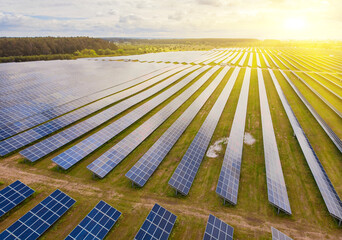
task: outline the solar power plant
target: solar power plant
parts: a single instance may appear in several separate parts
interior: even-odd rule
[[[280,231],[273,227],[271,227],[272,235],[272,240],[291,240],[293,239],[289,237]]]
[[[46,198],[31,210],[14,223],[4,231],[0,234],[0,238],[4,240],[11,239],[37,239],[67,211],[76,201],[67,195],[63,192],[57,189],[51,195]]]
[[[266,175],[268,194],[268,199],[270,203],[280,210],[281,210],[288,214],[291,214],[291,209],[289,201],[285,182],[282,170],[278,149],[273,126],[272,119],[269,107],[265,85],[262,70],[258,68],[257,71],[258,75],[259,91],[261,114],[264,153],[265,157]]]
[[[330,214],[339,221],[339,225],[342,221],[342,202],[329,178],[321,163],[316,154],[303,130],[291,108],[285,96],[280,87],[280,86],[271,69],[270,68],[270,73],[272,77],[273,82],[276,88],[292,127],[303,153],[322,196]]]
[[[24,156],[29,160],[33,162],[54,151],[73,140],[79,137],[98,126],[114,117],[116,115],[120,113],[139,102],[156,93],[168,86],[181,77],[196,69],[197,67],[187,69],[173,76],[166,81],[149,89],[145,92],[136,95],[131,98],[121,102],[92,117],[50,137],[20,152]],[[157,96],[157,100],[153,99],[136,109],[117,121],[117,123],[123,122],[122,128],[118,128],[118,132],[126,126],[128,126],[133,123],[135,119],[137,120],[150,110],[152,110],[159,103],[166,99],[193,79],[188,77],[167,91]],[[94,137],[105,135],[105,139],[111,139],[112,130],[109,134],[106,130],[117,124],[113,123],[100,131]],[[200,69],[192,74],[198,74],[206,69]],[[65,169],[66,166],[60,166]]]
[[[251,47],[241,42],[224,47],[217,43],[217,47],[207,51],[174,51],[174,47],[164,52],[108,57],[81,58],[73,60],[39,61],[0,64],[0,239],[175,239],[234,239],[249,239],[271,239],[270,227],[274,239],[299,239],[304,237],[312,239],[340,239],[342,220],[342,120],[342,51],[334,48],[276,47],[267,47],[268,42],[256,40]],[[250,221],[263,224],[266,228],[252,229]],[[204,45],[193,45],[194,49],[209,49]],[[291,238],[271,227],[283,229]]]
[[[247,107],[249,87],[251,72],[251,68],[246,68],[245,76],[241,90],[239,99],[230,133],[228,142],[219,178],[218,183],[216,189],[216,193],[224,199],[224,204],[226,200],[227,201],[232,204],[237,204],[238,186],[239,188],[240,174],[242,157],[243,143]]]
[[[240,70],[241,69],[235,68],[234,71],[228,81],[214,105],[210,111],[206,119],[202,125],[181,161],[169,181],[169,185],[182,194],[187,195],[193,182],[201,163],[218,122],[223,110],[232,90]]]
[[[233,240],[233,236],[234,228],[224,222],[211,214],[210,213],[207,223],[204,235],[203,240]]]
[[[220,67],[216,66],[211,69],[197,81],[176,98],[173,100],[156,114],[154,115],[122,140],[117,144],[102,155],[93,162],[87,167],[92,173],[101,178],[105,176],[114,168],[144,140],[156,129],[174,112],[202,86]]]
[[[158,204],[155,204],[140,229],[136,235],[134,239],[137,240],[149,239],[153,240],[164,239],[168,239],[176,220],[177,216],[172,213]]]
[[[34,193],[34,190],[29,187],[18,180],[17,180],[0,191],[0,217],[1,217],[29,197]]]
[[[125,176],[140,187],[144,186],[145,184],[171,149],[188,126],[221,82],[227,73],[230,68],[226,67],[219,74],[211,83],[196,99],[171,126],[164,133],[155,143],[139,160],[126,174]]]
[[[121,212],[120,212],[105,202],[101,200],[88,214],[77,226],[65,239],[68,240],[72,240],[95,239],[104,239],[105,237],[117,221],[120,216],[121,216]]]
[[[163,79],[169,77],[177,72],[185,69],[185,67],[180,67],[167,72],[151,79],[147,81],[116,94],[110,96],[106,98],[101,99],[98,101],[76,110],[50,121],[22,133],[0,142],[0,155],[5,155],[52,133],[67,126],[72,123],[77,121],[111,104],[126,98],[151,86],[159,82]],[[142,93],[138,96],[132,97],[119,105],[126,105],[126,108],[140,100],[143,94],[146,98],[168,84],[172,83],[173,78],[172,78],[149,90]],[[114,116],[118,106],[117,105],[107,109],[95,117],[91,118],[93,122],[102,123]]]

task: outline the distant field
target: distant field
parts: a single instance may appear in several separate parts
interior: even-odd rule
[[[342,197],[342,154],[338,147],[342,137],[342,52],[302,48],[247,48],[214,49],[210,51],[196,51],[155,53],[140,55],[60,61],[0,64],[0,82],[3,87],[0,91],[0,156],[0,190],[18,179],[36,191],[33,196],[0,218],[0,233],[58,188],[76,200],[76,204],[49,229],[43,235],[41,239],[64,239],[99,201],[103,200],[123,213],[105,239],[133,239],[154,204],[158,203],[176,215],[177,219],[169,239],[202,239],[209,214],[213,214],[234,228],[234,239],[271,239],[271,225],[294,239],[342,239],[342,228],[329,212],[293,130],[269,71],[272,70],[291,108],[338,195]],[[204,157],[187,197],[177,194],[168,182],[225,86],[231,80],[235,68],[241,68],[209,144],[210,147],[230,134],[246,70],[251,69],[245,128],[255,141],[245,142],[243,146],[240,180],[237,205],[225,204],[215,191],[218,182],[227,144],[220,143],[221,151],[216,151],[217,157]],[[143,187],[134,186],[125,175],[136,163],[209,86],[225,67],[230,67],[226,74],[147,182]],[[260,106],[257,69],[261,69],[265,84],[268,102],[292,215],[287,215],[269,203],[265,164]],[[215,66],[220,66],[194,93],[184,98],[184,102],[113,169],[103,178],[96,177],[86,167],[111,149],[141,126],[147,126],[148,120],[177,98],[182,99],[182,93],[190,89]],[[89,121],[89,130],[57,149],[31,162],[28,152],[49,152],[46,141],[52,137],[74,127],[73,133],[78,135],[77,125]],[[76,163],[66,171],[51,161],[64,152],[83,146],[76,152],[82,155]],[[171,95],[145,113],[138,110],[171,91],[184,82],[195,72],[208,66],[208,69],[196,75]],[[110,140],[96,146],[96,139],[84,146],[84,141],[100,131]],[[119,121],[128,116],[138,119],[113,136]],[[94,149],[88,155],[83,152],[88,147]],[[28,143],[21,147],[18,142],[24,143],[24,137]],[[43,134],[53,128],[57,131]],[[35,140],[28,140],[28,136],[34,136]],[[322,118],[320,123],[314,116]],[[339,207],[342,215],[342,202]],[[180,75],[192,67],[186,74]],[[161,80],[153,82],[159,76]],[[10,145],[13,151],[8,151]]]

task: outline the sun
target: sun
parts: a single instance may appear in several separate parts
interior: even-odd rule
[[[307,24],[305,19],[301,17],[292,17],[285,19],[284,24],[285,28],[291,30],[301,30],[305,28]]]

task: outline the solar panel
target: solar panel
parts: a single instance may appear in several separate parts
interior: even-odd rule
[[[330,214],[339,221],[340,225],[342,221],[342,202],[331,182],[321,163],[316,154],[304,132],[285,96],[272,70],[269,69],[270,74],[284,108],[296,137],[304,155],[313,176],[321,194]]]
[[[245,52],[243,56],[238,65],[241,66],[243,66],[246,60],[248,53],[249,52]]]
[[[272,119],[269,107],[265,85],[262,73],[262,71],[259,67],[257,70],[258,77],[260,104],[262,125],[263,139],[264,153],[265,157],[266,173],[266,177],[268,193],[268,199],[270,203],[280,210],[281,210],[288,214],[291,214],[291,210],[290,205],[288,198],[286,186],[282,170],[278,149],[273,126]]]
[[[172,213],[161,206],[157,204],[156,203],[145,220],[142,226],[136,235],[134,239],[137,240],[142,240],[149,239],[156,240],[161,239],[159,240],[164,240],[168,239],[169,236],[175,223],[177,216]]]
[[[253,61],[253,52],[251,52],[250,55],[248,62],[248,66],[251,67],[252,67]]]
[[[272,233],[272,240],[291,240],[293,239],[289,237],[280,231],[273,227],[271,227]]]
[[[240,94],[235,114],[230,133],[226,150],[216,190],[216,193],[224,199],[224,204],[226,200],[232,204],[236,205],[237,201],[238,189],[239,185],[240,171],[241,166],[245,124],[247,110],[249,87],[251,72],[251,68],[246,68],[246,70]]]
[[[94,239],[104,239],[105,237],[114,225],[118,219],[121,215],[121,212],[120,212],[105,202],[101,200],[88,214],[80,223],[65,239],[68,240],[78,240],[89,239],[87,240]]]
[[[256,53],[257,66],[260,67],[261,67],[261,61],[260,63],[259,53]]]
[[[73,140],[74,140],[91,130],[114,117],[116,115],[124,111],[128,108],[156,93],[193,70],[198,68],[198,66],[194,66],[179,73],[171,77],[165,81],[145,91],[119,103],[104,111],[48,138],[28,148],[21,151],[20,153],[28,159],[33,162],[54,151]],[[140,118],[149,111],[158,105],[159,102],[165,100],[175,92],[183,87],[190,81],[189,78],[185,78],[167,91],[162,93],[156,97],[142,105],[123,117],[92,135],[91,140],[92,143],[99,141],[103,138],[104,143],[113,137],[114,137],[112,128],[118,125],[117,131],[121,131]],[[69,167],[61,162],[60,167]],[[204,69],[200,69],[199,72],[204,71]],[[192,74],[199,74],[198,71]],[[85,146],[90,146],[88,142]],[[97,140],[93,140],[94,137]],[[72,157],[75,154],[71,154]]]
[[[163,79],[172,75],[186,67],[181,67],[158,76],[138,85],[108,97],[102,99],[96,102],[87,105],[74,111],[68,113],[62,116],[40,125],[34,128],[0,142],[0,155],[3,156],[48,135],[69,125],[111,104],[117,102],[145,89],[159,82]],[[145,91],[138,96],[134,96],[121,102],[119,106],[121,106],[125,105],[126,108],[130,106],[140,99],[143,94],[146,98],[156,91],[158,87],[165,86],[173,80],[171,80]],[[88,121],[99,124],[113,117],[116,112],[112,110],[117,110],[118,106],[113,106],[108,108],[99,114],[93,117]],[[72,127],[76,129],[76,126]]]
[[[128,178],[133,182],[141,187],[145,185],[145,184],[155,171],[167,154],[171,149],[189,125],[193,119],[197,114],[220,83],[228,71],[230,67],[225,67],[210,84],[195,100],[183,113],[164,133],[153,145],[125,175]]]
[[[184,195],[187,195],[193,182],[201,163],[220,117],[223,110],[231,92],[235,83],[240,70],[239,68],[235,68],[227,83],[205,120],[178,166],[174,173],[169,181],[169,185]]]
[[[173,113],[187,100],[209,79],[211,75],[220,68],[216,66],[210,70],[183,92],[145,122],[132,132],[106,152],[89,165],[87,168],[91,171],[97,176],[101,178],[105,176],[113,169],[128,155],[151,134],[155,130]]]
[[[160,70],[129,81],[111,88],[107,89],[71,102],[47,111],[40,113],[28,118],[18,121],[11,125],[6,126],[0,129],[0,140],[7,138],[47,121],[73,110],[77,109],[77,110],[69,113],[57,119],[55,119],[48,123],[35,128],[33,132],[45,133],[44,131],[50,130],[42,136],[45,136],[53,131],[48,126],[46,130],[41,127],[46,125],[55,127],[54,131],[66,126],[71,123],[100,109],[114,102],[122,99],[132,94],[134,94],[151,85],[187,67],[183,65],[181,66],[177,65],[177,67],[173,66],[166,68]],[[126,89],[125,92],[117,93],[123,90]],[[149,81],[145,82],[147,79],[151,79]],[[21,142],[19,138],[17,142]],[[176,69],[171,70],[171,67]],[[92,102],[98,100],[98,102]],[[133,86],[137,84],[140,85]]]
[[[207,223],[204,235],[203,240],[233,240],[233,236],[234,228],[224,222],[211,214],[210,213]]]
[[[58,189],[55,191],[27,213],[0,234],[0,239],[7,240],[14,239],[29,240],[27,239],[33,240],[38,238],[54,223],[73,205],[76,201]]]
[[[34,190],[33,190],[29,187],[21,182],[21,181],[17,180],[0,191],[0,217],[2,216],[18,205],[23,201],[34,193]]]

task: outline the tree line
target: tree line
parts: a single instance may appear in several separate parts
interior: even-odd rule
[[[34,38],[0,38],[0,57],[28,56],[49,55],[56,55],[73,54],[78,51],[81,51],[85,49],[92,49],[97,52],[100,48],[104,51],[107,50],[107,52],[112,51],[118,50],[118,47],[112,42],[103,39],[86,37],[36,37]]]

